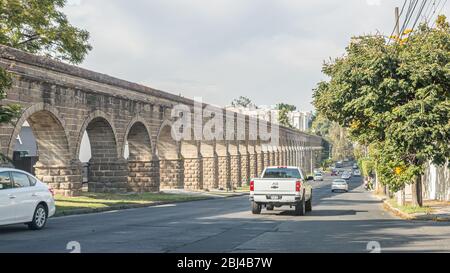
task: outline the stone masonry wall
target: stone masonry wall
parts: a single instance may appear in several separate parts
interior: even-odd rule
[[[203,183],[202,178],[203,178],[202,174],[203,170],[203,163],[202,158],[191,158],[187,159],[184,159],[184,188],[187,189],[194,190],[198,190],[203,189]]]
[[[159,160],[153,160],[151,161],[128,161],[128,179],[127,190],[131,192],[155,192],[159,191],[160,182],[159,167]]]

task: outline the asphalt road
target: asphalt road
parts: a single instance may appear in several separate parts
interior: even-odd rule
[[[398,219],[382,209],[381,203],[362,188],[360,178],[352,178],[349,184],[351,190],[347,193],[332,193],[330,189],[331,177],[327,176],[324,182],[314,182],[313,199],[313,211],[305,216],[295,216],[289,207],[276,208],[272,211],[263,210],[262,215],[251,215],[248,196],[216,199],[118,211],[54,218],[50,219],[46,228],[40,231],[30,231],[23,225],[17,225],[0,227],[0,252],[70,252],[67,248],[67,244],[72,241],[78,242],[82,252],[366,252],[379,245],[381,252],[402,251],[419,251],[423,252],[450,251],[450,223],[422,221],[415,222]]]

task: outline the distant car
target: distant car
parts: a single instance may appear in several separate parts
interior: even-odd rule
[[[313,179],[315,181],[323,181],[323,175],[320,173],[315,173]]]
[[[348,172],[344,172],[341,176],[342,179],[349,180],[351,178],[351,174]]]
[[[354,170],[353,175],[356,176],[361,176],[361,173],[359,169],[355,169],[357,170]]]
[[[355,162],[353,165],[353,169],[358,169],[358,166]]]
[[[331,172],[331,176],[337,176],[339,173],[339,171],[335,169],[332,169]]]
[[[7,168],[0,168],[0,225],[5,225],[23,223],[27,224],[30,229],[35,230],[42,229],[46,224],[48,218],[54,215],[55,211],[55,203],[52,189],[32,175],[26,172],[20,170]]]
[[[348,192],[348,186],[347,182],[343,179],[334,179],[331,186],[331,190],[332,192],[339,191],[343,191]]]

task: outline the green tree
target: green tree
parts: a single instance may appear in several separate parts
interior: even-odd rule
[[[327,119],[323,114],[317,113],[313,116],[312,121],[312,123],[310,128],[310,132],[319,136],[326,137],[328,136],[330,128],[330,127],[332,123],[329,119]]]
[[[310,131],[312,133],[318,135],[322,137],[327,141],[329,146],[331,146],[331,152],[331,156],[333,160],[342,160],[353,156],[353,144],[349,136],[346,128],[344,128],[337,123],[333,122],[328,119],[321,113],[317,113],[314,118],[312,124]],[[327,151],[329,155],[330,151]]]
[[[83,60],[89,50],[91,50],[91,45],[88,43],[89,33],[70,25],[65,15],[61,10],[65,6],[66,0],[0,0],[0,44],[12,47],[35,54],[45,55],[60,60],[66,61],[77,64]],[[20,112],[20,106],[16,104],[0,105],[0,123],[8,122],[17,117]],[[0,67],[0,100],[5,99],[7,89],[11,87],[12,81],[11,75],[4,69]]]
[[[247,97],[241,96],[239,98],[235,99],[231,102],[231,105],[235,107],[239,106],[243,107],[247,107],[253,104],[251,100]]]
[[[89,35],[87,31],[75,27],[70,24],[66,16],[61,10],[66,5],[66,0],[0,0],[0,21],[1,25],[0,38],[0,44],[6,45],[15,48],[31,53],[45,55],[61,60],[67,61],[76,64],[80,63],[91,49],[91,45],[88,43]]]
[[[443,164],[450,156],[450,78],[450,40],[449,27],[444,17],[440,16],[435,29],[430,29],[423,25],[416,31],[410,33],[406,42],[387,44],[382,36],[365,36],[354,38],[346,50],[346,55],[324,65],[323,71],[331,80],[319,83],[314,92],[314,103],[319,112],[325,115],[328,119],[348,128],[351,136],[362,144],[377,144],[381,155],[377,159],[377,169],[383,183],[388,184],[393,189],[399,189],[406,183],[413,183],[413,202],[418,205],[422,205],[421,176],[425,162],[430,161],[436,164]]]
[[[293,105],[288,104],[284,103],[279,103],[276,105],[276,109],[279,110],[278,115],[278,122],[282,125],[291,128],[293,128],[292,124],[290,122],[289,117],[289,113],[296,110],[296,107]]]
[[[285,109],[290,112],[294,111],[296,110],[296,106],[294,105],[283,103],[279,103],[276,105],[276,109],[279,110]]]

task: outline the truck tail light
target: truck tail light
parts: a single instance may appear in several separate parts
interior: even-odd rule
[[[301,184],[301,180],[297,180],[296,183],[296,190],[295,188],[296,192],[300,192]]]
[[[250,182],[250,191],[254,191],[254,182],[252,179]]]
[[[55,194],[53,189],[49,187],[48,189],[49,191],[52,195],[53,197]]]

